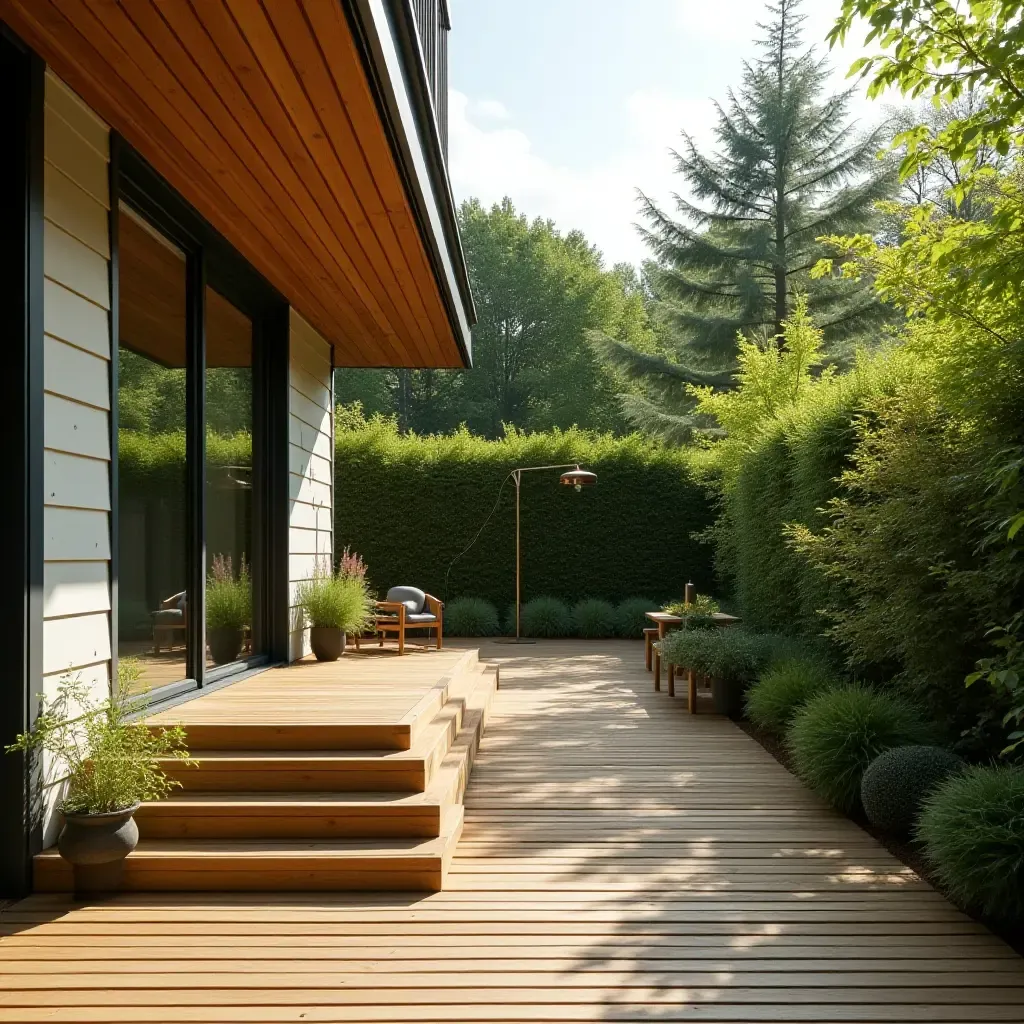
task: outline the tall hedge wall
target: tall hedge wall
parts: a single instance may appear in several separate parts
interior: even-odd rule
[[[521,501],[523,599],[546,594],[571,602],[588,596],[616,600],[636,595],[662,599],[680,595],[688,579],[705,592],[713,591],[712,551],[691,536],[709,526],[714,515],[701,485],[693,478],[686,454],[635,436],[616,438],[574,431],[515,435],[493,442],[463,432],[448,436],[401,436],[389,422],[376,421],[351,429],[340,429],[336,438],[335,546],[350,545],[365,557],[374,586],[381,592],[396,584],[417,585],[439,596],[482,596],[504,609],[514,597],[515,561],[515,491],[507,475],[515,467],[578,462],[598,475],[598,484],[579,493],[559,485],[557,470],[523,474]],[[484,527],[477,541],[444,578],[449,565]]]

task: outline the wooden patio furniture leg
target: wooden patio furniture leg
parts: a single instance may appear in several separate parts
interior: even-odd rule
[[[667,690],[670,697],[675,697],[675,665],[670,662],[667,665]]]
[[[654,691],[660,691],[661,673],[661,662],[659,649],[655,648],[653,655]]]
[[[644,632],[645,650],[645,667],[648,672],[652,671],[652,658],[653,652],[652,645],[654,632],[645,628]]]
[[[405,643],[405,606],[399,608],[398,636],[399,656],[404,655]]]
[[[687,669],[688,693],[688,709],[690,714],[696,714],[697,708],[697,682],[695,670]]]

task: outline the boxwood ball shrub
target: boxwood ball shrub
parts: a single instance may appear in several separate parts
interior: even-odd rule
[[[549,597],[537,597],[523,604],[520,612],[521,634],[528,637],[539,638],[554,638],[572,636],[571,614],[566,604],[558,599]],[[512,630],[514,631],[514,608],[513,610]]]
[[[486,637],[495,635],[500,632],[499,614],[493,604],[483,599],[472,597],[462,597],[449,602],[444,608],[444,629],[449,635],[463,637]]]
[[[640,639],[644,637],[643,630],[652,624],[646,617],[646,612],[657,610],[658,606],[657,602],[643,598],[627,598],[619,603],[615,610],[616,633],[619,637]]]
[[[861,801],[868,820],[878,828],[901,837],[909,837],[925,800],[941,783],[965,767],[962,759],[947,749],[937,746],[914,745],[894,747],[883,752],[872,761],[864,773],[861,784]]]
[[[616,615],[614,606],[607,601],[591,598],[579,602],[573,607],[571,621],[574,634],[583,638],[608,638],[616,633]]]
[[[859,807],[862,776],[869,764],[882,752],[892,747],[911,744],[925,744],[931,737],[930,730],[914,707],[898,697],[860,685],[852,685],[820,693],[809,700],[796,714],[787,733],[787,741],[796,773],[813,790],[838,809],[849,812]]]
[[[925,855],[948,894],[963,907],[976,910],[992,918],[1017,922],[1024,918],[1024,768],[1003,766],[973,766],[941,783],[924,802],[916,831],[917,838],[923,841]]]
[[[746,708],[747,717],[757,726],[778,735],[783,735],[797,712],[810,698],[837,685],[837,681],[830,669],[818,660],[804,656],[787,658],[774,664],[753,686],[747,695]]]

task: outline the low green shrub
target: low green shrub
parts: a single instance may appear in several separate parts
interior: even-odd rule
[[[614,606],[606,601],[592,598],[578,602],[571,611],[571,623],[574,634],[583,638],[608,638],[616,633],[616,614]]]
[[[662,606],[662,610],[674,615],[690,615],[704,617],[709,617],[720,611],[720,606],[716,600],[707,595],[698,594],[689,606],[683,598],[673,599]]]
[[[213,556],[212,566],[207,578],[205,601],[206,624],[208,629],[241,630],[251,622],[252,592],[251,576],[246,561],[242,557],[237,577],[233,570],[231,555],[218,555]]]
[[[658,607],[657,602],[641,598],[629,598],[619,603],[615,610],[616,632],[619,637],[641,639],[645,628],[653,624],[646,617],[646,613],[654,610]]]
[[[859,685],[851,685],[818,694],[810,699],[794,717],[787,734],[787,741],[796,773],[813,790],[838,809],[849,812],[859,807],[862,776],[869,764],[883,751],[895,746],[927,743],[932,733],[915,708],[898,697]]]
[[[878,828],[904,838],[909,837],[925,800],[941,783],[964,767],[963,759],[943,747],[915,745],[894,747],[883,752],[872,761],[864,773],[861,784],[861,801],[868,820]]]
[[[757,726],[778,735],[784,734],[798,710],[812,697],[836,686],[837,682],[832,672],[818,660],[805,657],[790,657],[777,662],[755,683],[747,695],[746,706],[747,717]]]
[[[709,677],[726,681],[751,682],[762,672],[770,660],[772,651],[771,638],[761,634],[754,634],[736,626],[723,628],[678,630],[669,634],[661,641],[660,652],[665,661]]]
[[[484,599],[472,597],[462,597],[453,600],[446,605],[444,611],[444,631],[452,636],[463,637],[487,637],[500,633],[500,626],[498,613],[494,605]]]
[[[572,636],[572,623],[570,610],[565,603],[557,599],[548,597],[537,597],[523,604],[520,612],[521,632],[523,636],[537,638],[554,638]],[[514,610],[513,612],[513,631],[514,629]]]
[[[948,894],[963,907],[977,910],[989,917],[1018,922],[1024,917],[1024,768],[1005,766],[974,766],[942,783],[924,802],[916,831],[917,838],[923,841],[925,855]]]

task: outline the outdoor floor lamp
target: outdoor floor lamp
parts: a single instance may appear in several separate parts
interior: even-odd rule
[[[578,493],[586,486],[594,485],[598,481],[595,473],[580,468],[578,463],[517,468],[511,471],[510,475],[514,481],[516,490],[516,631],[515,638],[498,642],[513,643],[533,643],[533,640],[524,640],[520,634],[521,588],[521,551],[520,528],[520,495],[521,475],[526,472],[565,469],[560,478],[560,485],[573,487]]]

